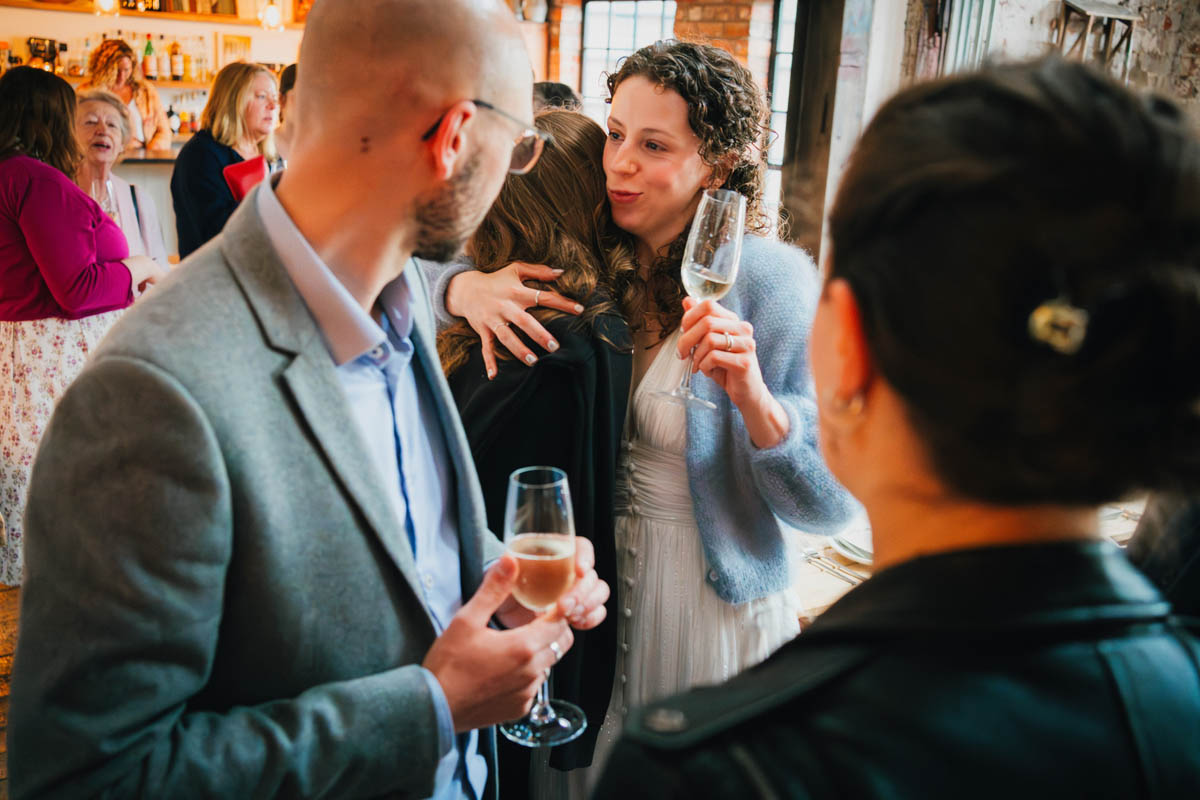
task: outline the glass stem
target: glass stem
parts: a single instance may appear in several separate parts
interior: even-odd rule
[[[690,396],[692,393],[691,388],[691,384],[693,372],[694,356],[694,346],[689,353],[687,368],[683,379],[678,390],[678,393],[685,396]]]
[[[529,719],[532,724],[537,725],[544,725],[553,721],[557,716],[550,703],[549,694],[549,676],[539,688],[536,700],[530,712]]]

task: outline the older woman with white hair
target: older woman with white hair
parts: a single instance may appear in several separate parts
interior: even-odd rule
[[[127,240],[130,254],[150,256],[164,271],[169,268],[164,240],[156,208],[150,195],[112,173],[112,169],[123,153],[131,137],[131,121],[125,106],[115,94],[101,89],[93,89],[77,94],[76,135],[85,156],[75,174],[76,183],[119,225]]]

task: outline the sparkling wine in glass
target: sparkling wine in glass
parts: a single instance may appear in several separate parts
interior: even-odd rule
[[[575,576],[575,538],[572,507],[567,477],[562,470],[552,467],[535,466],[517,470],[510,475],[506,506],[504,539],[508,550],[518,561],[519,572],[512,596],[525,607],[539,613],[550,610],[573,585]],[[548,679],[539,689],[537,698],[528,717],[500,725],[500,732],[511,741],[527,747],[556,746],[576,739],[587,727],[586,715],[579,707],[561,700],[549,700]]]
[[[744,195],[730,190],[711,190],[704,193],[697,208],[686,244],[681,266],[682,283],[689,296],[698,301],[721,299],[732,287],[737,275],[743,239],[746,202]],[[716,405],[697,396],[691,390],[694,354],[689,356],[686,372],[681,384],[670,392],[657,392],[657,396],[694,407],[716,409]]]

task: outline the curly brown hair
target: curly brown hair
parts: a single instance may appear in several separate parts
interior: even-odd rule
[[[10,70],[0,77],[0,159],[19,153],[38,159],[73,178],[83,155],[75,134],[75,95],[70,85],[62,78],[37,68],[22,66]]]
[[[769,108],[764,95],[750,71],[725,50],[700,42],[665,40],[646,46],[621,61],[616,72],[606,76],[610,104],[621,82],[638,75],[681,96],[687,104],[689,126],[700,140],[699,156],[719,174],[729,171],[720,188],[736,191],[747,199],[746,232],[768,235],[773,227],[763,202],[770,132]],[[648,322],[655,322],[662,338],[677,328],[683,315],[682,300],[686,295],[679,270],[688,231],[687,227],[641,274],[634,272],[617,289],[628,302],[644,311],[630,322],[635,330],[649,328]]]
[[[138,66],[139,60],[129,45],[122,39],[104,39],[91,53],[88,66],[88,85],[98,88],[110,89],[115,83],[121,58],[127,57],[131,59],[133,70],[126,82],[134,91],[139,88]]]
[[[552,285],[536,284],[537,288],[550,288],[586,306],[574,325],[591,328],[598,316],[615,311],[628,321],[630,312],[618,299],[613,287],[636,271],[630,237],[613,225],[607,199],[602,159],[606,138],[604,131],[591,119],[579,113],[559,110],[540,113],[535,119],[536,128],[552,134],[535,169],[527,174],[509,176],[494,205],[470,241],[470,250],[476,269],[491,273],[515,261],[546,264],[565,271]],[[461,320],[438,335],[438,352],[446,375],[466,363],[470,350],[479,344],[479,335]],[[567,315],[552,309],[538,308],[530,312],[542,322]],[[607,342],[611,346],[624,350],[628,343]]]

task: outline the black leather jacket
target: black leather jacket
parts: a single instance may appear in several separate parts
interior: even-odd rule
[[[597,798],[1017,798],[1200,798],[1200,642],[1172,619],[1162,595],[1108,543],[1059,543],[962,551],[919,558],[880,572],[834,605],[809,629],[763,664],[718,688],[695,691],[649,707],[633,718],[598,787]]]

